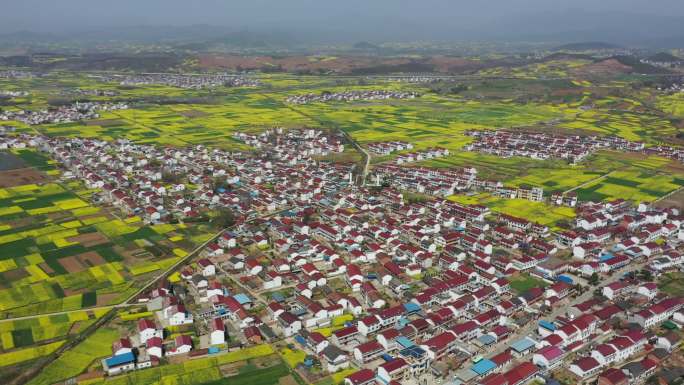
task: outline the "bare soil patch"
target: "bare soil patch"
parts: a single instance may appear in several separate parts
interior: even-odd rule
[[[96,306],[105,306],[113,302],[113,300],[117,298],[119,294],[115,293],[110,293],[106,294],[99,294],[97,295]]]
[[[680,190],[680,191],[672,195],[671,196],[656,203],[655,206],[661,208],[677,207],[681,210],[684,210],[684,190]]]
[[[3,272],[2,275],[3,279],[4,279],[11,282],[30,276],[29,275],[23,268],[16,268],[18,269],[14,269],[7,271]]]
[[[73,242],[77,242],[84,246],[89,248],[95,246],[107,243],[109,242],[109,239],[104,235],[98,232],[82,234],[76,236],[67,238],[67,240]]]
[[[51,275],[55,273],[53,269],[48,265],[44,262],[41,263],[37,265],[46,273],[46,274]]]
[[[86,266],[91,267],[102,265],[106,263],[105,259],[95,251],[88,251],[90,252],[83,253],[75,256],[82,264]]]
[[[58,259],[58,263],[64,267],[67,272],[71,273],[75,273],[83,271],[87,268],[76,256],[71,256]]]
[[[204,117],[209,115],[209,114],[203,111],[197,110],[185,110],[187,111],[183,111],[179,112],[179,114],[187,118],[191,118]]]
[[[20,168],[22,169],[17,169],[5,171],[0,171],[0,188],[10,187],[29,184],[37,184],[46,182],[49,178],[43,172],[30,168]]]
[[[296,381],[292,375],[290,375],[283,377],[279,378],[278,383],[280,385],[298,385],[297,381]]]

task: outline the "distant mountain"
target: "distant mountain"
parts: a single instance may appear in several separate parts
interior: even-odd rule
[[[620,49],[624,47],[615,44],[604,42],[578,42],[574,43],[566,44],[562,45],[553,49],[555,51],[575,51],[577,52],[593,50],[599,50]]]
[[[554,53],[546,56],[542,59],[543,61],[564,60],[595,60],[592,56],[585,54],[576,53],[560,52],[554,52]]]
[[[369,50],[378,50],[382,48],[377,45],[373,44],[366,41],[362,41],[354,44],[353,47],[354,49]]]

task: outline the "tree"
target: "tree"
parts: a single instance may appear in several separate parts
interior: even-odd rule
[[[226,228],[230,227],[235,224],[235,216],[233,212],[230,208],[223,207],[223,208],[218,209],[215,215],[211,220],[210,223],[214,226],[218,228]]]
[[[653,276],[651,271],[646,269],[644,269],[640,271],[639,275],[642,281],[651,281],[653,280]]]
[[[593,286],[597,286],[599,282],[599,275],[595,272],[594,272],[589,279],[588,282],[590,284]]]

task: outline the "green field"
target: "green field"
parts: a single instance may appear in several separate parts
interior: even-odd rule
[[[537,287],[545,287],[549,285],[546,282],[540,279],[533,277],[526,273],[513,276],[514,277],[509,278],[511,288],[518,294],[520,294],[530,289]]]
[[[135,217],[122,221],[88,202],[92,190],[85,189],[80,183],[71,182],[67,184],[49,183],[38,185],[24,185],[0,189],[0,278],[0,313],[13,316],[32,315],[50,312],[73,310],[123,301],[150,273],[168,268],[195,246],[192,238],[205,231],[181,225],[142,226],[140,219]]]

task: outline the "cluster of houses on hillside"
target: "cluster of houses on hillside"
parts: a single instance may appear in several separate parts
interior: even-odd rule
[[[261,84],[256,78],[239,75],[225,74],[166,74],[147,74],[125,75],[113,75],[100,78],[105,82],[116,82],[121,85],[126,86],[151,85],[162,85],[187,89],[197,89],[221,87],[255,87]]]
[[[365,147],[371,152],[376,155],[382,156],[390,154],[394,152],[413,149],[413,145],[411,143],[399,141],[392,141],[390,142],[373,142],[365,144]]]
[[[390,90],[359,90],[357,91],[329,92],[324,92],[320,94],[308,94],[288,96],[285,101],[292,104],[305,104],[319,102],[344,101],[344,102],[355,101],[383,100],[390,99],[412,99],[421,96],[415,92],[409,92]]]
[[[128,109],[129,106],[125,103],[111,103],[77,102],[71,105],[58,107],[36,111],[25,110],[11,111],[4,111],[0,113],[0,121],[17,121],[32,125],[51,123],[66,123],[99,118],[99,111],[108,111]]]
[[[467,151],[474,151],[492,154],[502,157],[510,157],[514,156],[527,157],[535,159],[548,159],[553,158],[564,159],[574,164],[579,162],[600,149],[609,149],[628,152],[638,152],[650,155],[657,155],[684,162],[684,149],[667,146],[659,146],[647,147],[641,142],[634,142],[613,136],[583,136],[555,135],[543,133],[514,132],[502,130],[495,131],[469,131],[467,134],[476,138],[474,142],[463,147]]]

